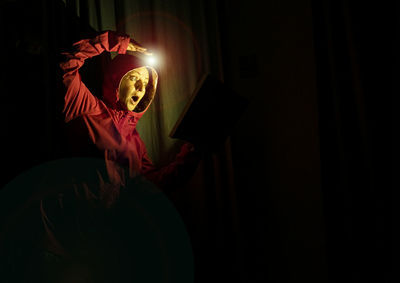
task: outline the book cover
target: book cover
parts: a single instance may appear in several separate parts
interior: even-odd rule
[[[205,74],[200,80],[192,95],[173,128],[169,136],[189,142],[195,145],[210,148],[216,148],[225,142],[227,138],[232,132],[240,116],[244,109],[248,104],[248,100],[238,94],[213,75],[209,74]]]

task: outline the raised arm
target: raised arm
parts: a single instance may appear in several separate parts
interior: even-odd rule
[[[106,31],[91,39],[85,39],[73,44],[74,50],[75,51],[63,53],[66,57],[66,61],[62,62],[60,65],[63,71],[63,83],[66,88],[63,113],[65,114],[65,121],[67,122],[81,115],[100,111],[98,99],[90,92],[81,80],[79,70],[87,59],[98,55],[105,51],[112,52],[117,52],[120,54],[125,54],[129,45],[129,49],[135,48],[134,44],[130,42],[129,36],[125,35],[118,35],[114,32],[110,31]]]

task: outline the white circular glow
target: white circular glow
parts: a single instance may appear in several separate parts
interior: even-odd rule
[[[150,56],[147,58],[146,59],[148,65],[153,66],[157,64],[157,61],[155,57],[154,56]]]

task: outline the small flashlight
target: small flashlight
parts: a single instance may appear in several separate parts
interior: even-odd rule
[[[152,66],[158,65],[159,63],[156,56],[153,55],[153,53],[147,52],[129,51],[128,51],[125,53],[139,58],[144,61],[147,65]]]

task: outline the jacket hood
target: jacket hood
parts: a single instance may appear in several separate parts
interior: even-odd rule
[[[156,71],[153,67],[147,66],[144,63],[140,58],[131,55],[123,54],[119,54],[111,61],[104,75],[103,82],[103,100],[107,105],[109,107],[115,110],[124,110],[119,103],[119,88],[122,77],[128,72],[136,68],[142,67],[146,67],[149,73],[149,82],[146,88],[145,94],[139,103],[133,111],[128,111],[137,116],[142,116],[149,107],[154,98],[157,87],[158,75]]]

